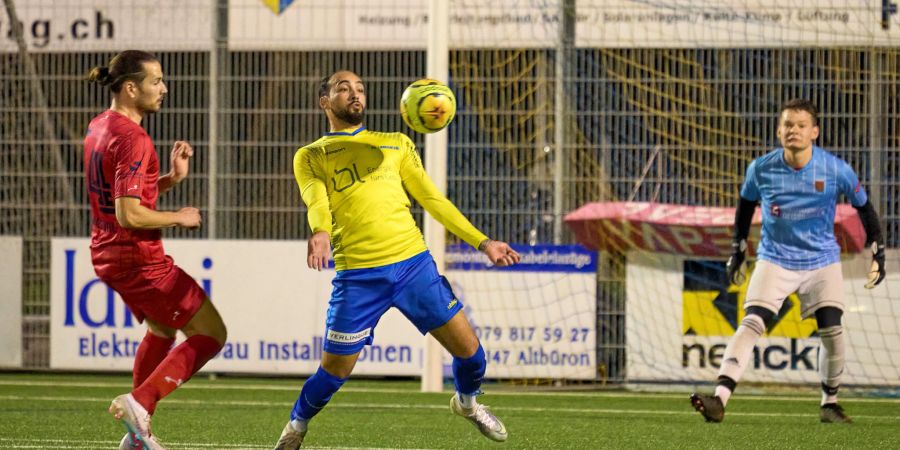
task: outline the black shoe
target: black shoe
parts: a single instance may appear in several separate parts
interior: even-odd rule
[[[853,422],[851,418],[847,416],[842,407],[836,403],[828,403],[821,406],[820,411],[820,421],[823,423],[845,423],[849,424]]]
[[[694,393],[690,396],[691,403],[695,410],[701,413],[707,422],[721,422],[724,418],[724,406],[721,400],[718,396],[714,396],[702,394]]]

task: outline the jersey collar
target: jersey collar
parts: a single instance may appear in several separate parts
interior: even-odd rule
[[[328,132],[324,135],[329,136],[354,136],[366,129],[365,125],[361,125],[355,129],[350,128],[338,131],[332,132]]]
[[[811,157],[808,163],[801,168],[797,169],[788,164],[785,158],[786,149],[783,147],[779,147],[780,152],[779,154],[779,158],[783,166],[789,169],[793,172],[803,172],[807,170],[812,167],[818,153],[822,151],[822,149],[813,144],[811,153],[812,153]]]

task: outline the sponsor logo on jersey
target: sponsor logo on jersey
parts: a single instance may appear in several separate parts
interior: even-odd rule
[[[825,181],[823,180],[815,180],[814,183],[815,188],[816,192],[824,192],[825,188]]]
[[[827,212],[826,208],[814,207],[806,208],[783,210],[779,208],[778,217],[783,219],[796,221],[803,220],[812,219],[824,216]]]
[[[770,208],[770,214],[775,217],[780,217],[781,215],[781,208],[779,205],[773,204]]]

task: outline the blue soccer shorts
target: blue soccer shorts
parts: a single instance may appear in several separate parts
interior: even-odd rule
[[[395,307],[424,334],[447,323],[463,306],[453,293],[448,281],[438,273],[434,260],[427,250],[406,260],[379,267],[338,271],[333,281],[333,289],[327,314],[324,350],[332,354],[349,355],[360,352],[365,345],[370,345],[374,338],[374,329],[383,314],[391,307]]]

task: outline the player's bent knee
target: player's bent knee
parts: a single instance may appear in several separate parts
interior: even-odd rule
[[[344,379],[348,378],[351,374],[359,355],[359,353],[348,355],[342,355],[325,352],[322,359],[321,364],[322,369],[332,376]]]
[[[227,327],[221,321],[221,326],[215,329],[213,335],[210,335],[224,346],[227,341],[228,333]]]
[[[223,346],[227,341],[227,328],[218,313],[211,305],[209,309],[202,307],[186,326],[182,330],[187,336],[198,335],[203,335],[208,336],[216,340]]]
[[[458,355],[453,355],[454,357],[467,358],[471,358],[478,355],[478,351],[482,349],[480,342],[476,338],[474,339],[465,341],[458,346],[460,350]]]
[[[747,328],[751,330],[758,335],[764,334],[766,327],[763,319],[759,316],[755,314],[747,314],[741,322],[740,325]]]
[[[774,312],[764,307],[758,306],[751,306],[746,309],[746,313],[745,320],[751,316],[755,316],[759,318],[762,322],[763,330],[772,324],[775,314]]]
[[[432,330],[429,333],[438,340],[441,344],[453,357],[468,358],[476,354],[480,346],[480,342],[474,332],[464,314],[460,311],[450,319],[447,323],[442,326]]]
[[[220,320],[218,323],[204,324],[200,326],[185,327],[182,331],[188,336],[199,335],[207,336],[214,339],[224,346],[227,341],[227,329],[223,323]]]
[[[173,339],[176,337],[178,330],[164,325],[159,324],[149,318],[145,318],[145,322],[149,330],[156,336],[164,338]]]

